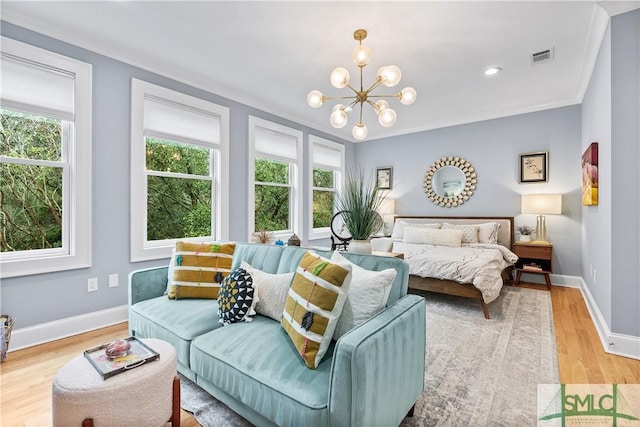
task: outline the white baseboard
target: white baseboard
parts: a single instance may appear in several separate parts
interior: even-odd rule
[[[28,327],[13,330],[11,336],[9,348],[9,352],[60,339],[108,326],[128,321],[128,306],[124,305],[112,308],[67,318]]]
[[[640,337],[626,335],[611,332],[590,291],[583,279],[580,277],[581,283],[580,289],[593,322],[602,344],[605,352],[611,354],[640,360]]]

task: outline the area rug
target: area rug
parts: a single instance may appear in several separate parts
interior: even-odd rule
[[[413,417],[408,417],[401,423],[401,427],[462,426],[536,426],[537,384],[559,383],[558,368],[550,294],[544,291],[506,286],[500,297],[490,305],[491,320],[484,319],[479,301],[424,292],[427,309],[427,341],[425,389],[417,403]],[[203,427],[242,427],[252,425],[183,376],[181,402],[182,408],[192,413]]]

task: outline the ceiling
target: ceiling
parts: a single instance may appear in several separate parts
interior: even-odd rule
[[[552,1],[384,2],[332,2],[142,1],[76,2],[2,1],[1,16],[3,20],[207,90],[214,93],[351,141],[351,129],[358,119],[353,113],[346,127],[334,130],[328,123],[334,101],[314,110],[306,105],[306,96],[311,89],[318,89],[327,96],[351,95],[347,89],[332,88],[328,75],[337,65],[347,68],[357,83],[358,70],[351,60],[351,51],[356,45],[352,32],[362,27],[369,32],[364,42],[371,50],[371,62],[364,69],[364,87],[371,85],[380,66],[394,64],[402,69],[402,80],[397,87],[375,90],[379,94],[395,93],[402,87],[413,86],[418,94],[416,103],[408,107],[392,100],[399,119],[393,127],[382,128],[368,106],[363,117],[369,129],[368,140],[580,103],[606,27],[607,15],[635,8],[639,2]],[[530,54],[553,48],[553,61],[532,65]],[[504,70],[496,76],[486,77],[482,72],[489,66],[499,66]]]

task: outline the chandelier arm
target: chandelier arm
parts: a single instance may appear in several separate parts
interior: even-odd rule
[[[381,85],[381,80],[377,78],[376,80],[366,91],[367,94]]]
[[[348,83],[347,82],[346,87],[348,87],[350,89],[356,94],[358,93],[358,91]]]
[[[347,99],[355,99],[358,97],[354,96],[336,96],[332,97],[324,97],[325,100],[330,100]]]
[[[356,105],[359,101],[357,99],[353,101],[352,101],[347,108],[351,108]]]
[[[363,123],[363,102],[360,102],[360,108],[359,123]]]
[[[386,95],[370,95],[367,97],[372,98],[397,98],[399,97],[398,94],[388,94]]]

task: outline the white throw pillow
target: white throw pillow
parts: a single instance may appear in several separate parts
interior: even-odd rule
[[[394,240],[402,240],[404,237],[404,228],[408,226],[416,228],[426,228],[437,229],[441,228],[441,223],[422,223],[410,221],[399,220],[395,222],[391,237]]]
[[[240,266],[244,269],[252,276],[254,287],[256,288],[259,300],[255,308],[257,313],[271,318],[277,321],[281,321],[286,298],[294,273],[292,272],[281,274],[275,274],[267,273],[253,267],[243,260]]]
[[[441,229],[458,230],[462,230],[463,234],[462,243],[478,243],[479,226],[470,224],[455,224],[443,223]]]
[[[497,244],[498,240],[498,233],[501,226],[499,223],[493,222],[489,222],[491,223],[478,224],[479,230],[478,235],[478,239],[479,243]]]
[[[331,260],[335,262],[349,262],[352,267],[352,273],[351,284],[345,304],[332,339],[338,339],[352,329],[360,325],[373,316],[383,310],[387,303],[392,285],[397,273],[395,269],[391,268],[380,271],[375,271],[367,270],[349,261],[337,251],[334,251]]]
[[[405,227],[405,236],[403,240],[404,243],[425,244],[454,247],[460,247],[462,242],[464,232],[461,230],[455,230],[451,229],[447,230],[437,229],[425,229],[409,227]]]

